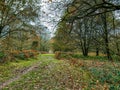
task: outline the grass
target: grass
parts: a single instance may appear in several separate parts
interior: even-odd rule
[[[84,56],[80,54],[75,54],[71,56],[74,58],[85,60],[97,60],[106,61],[107,59],[107,57],[105,56],[90,56],[92,55],[88,56]]]
[[[96,56],[95,53],[89,53],[89,56],[84,56],[80,53],[78,54],[73,54],[72,57],[75,58],[85,60],[96,60],[103,61],[107,61],[107,56],[103,55],[105,54],[101,54],[98,56]],[[112,55],[113,61],[116,61],[114,62],[118,61],[119,62],[120,61],[120,57],[115,55]]]
[[[59,58],[63,59],[61,58],[66,59],[71,59],[72,58],[84,60],[94,60],[103,61],[107,61],[107,57],[103,55],[97,56],[96,56],[92,53],[91,55],[91,52],[89,56],[83,56],[81,53],[73,54],[61,53],[59,57]]]
[[[1,64],[3,63],[0,63],[0,84],[1,84],[7,80],[8,80],[15,77],[17,75],[21,73],[18,73],[26,68],[30,67],[31,66],[35,63],[39,62],[39,60],[33,59],[29,59],[27,60],[18,60],[11,62]]]
[[[120,62],[116,62],[112,63],[108,61],[105,62],[100,60],[93,60],[95,59],[90,60],[90,58],[86,60],[77,59],[76,63],[73,62],[75,61],[67,60],[58,60],[54,59],[54,55],[52,54],[46,54],[39,56],[37,61],[30,60],[30,64],[27,64],[28,66],[32,64],[34,61],[34,63],[41,62],[41,64],[34,70],[22,76],[21,79],[18,80],[5,87],[3,90],[80,90],[78,89],[87,90],[120,90],[120,84],[119,86],[120,80]],[[23,62],[25,63],[29,62],[28,61],[24,62],[24,61],[20,61],[18,64]],[[27,65],[22,63],[23,67]]]
[[[85,83],[89,81],[90,79],[89,75],[81,69],[70,65],[70,64],[65,61],[59,60],[54,59],[53,56],[55,55],[51,55],[47,54],[45,55],[43,55],[39,58],[42,63],[33,71],[32,71],[27,74],[23,76],[22,77],[21,79],[12,83],[3,89],[4,90],[15,90],[13,89],[18,90],[41,90],[39,89],[44,90],[64,90],[74,88],[79,89],[81,87],[79,83]],[[81,77],[83,78],[80,78]]]

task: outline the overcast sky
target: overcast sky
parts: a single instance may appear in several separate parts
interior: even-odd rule
[[[56,28],[56,26],[58,22],[59,21],[61,16],[62,16],[64,11],[65,11],[66,6],[64,6],[68,3],[65,1],[70,1],[68,0],[52,0],[52,2],[51,2],[48,0],[41,0],[41,9],[40,16],[41,24],[47,27],[48,27],[48,28],[52,34],[52,36]]]

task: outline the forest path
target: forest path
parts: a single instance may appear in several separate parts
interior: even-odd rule
[[[89,80],[89,78],[86,72],[79,67],[79,68],[74,66],[69,63],[69,60],[57,60],[55,59],[53,54],[44,54],[46,55],[41,55],[40,62],[41,63],[37,63],[31,67],[30,66],[27,70],[23,71],[21,75],[19,75],[13,79],[10,80],[4,83],[0,88],[2,88],[2,90],[81,90],[82,86],[80,81],[83,80],[85,81],[83,83],[87,81],[85,80]]]
[[[77,59],[73,60],[75,59],[66,60],[68,59],[59,60],[55,59],[53,54],[43,54],[42,56],[41,54],[37,62],[33,63],[33,60],[29,61],[31,62],[31,66],[22,70],[21,74],[16,74],[16,76],[13,76],[14,78],[7,81],[1,85],[0,86],[0,90],[94,90],[98,90],[99,87],[99,90],[112,90],[114,89],[110,89],[110,85],[114,86],[115,89],[113,90],[120,90],[120,86],[118,86],[120,81],[120,63],[118,62],[115,63],[116,68],[115,66],[114,68],[112,63],[108,61],[94,60],[84,60],[78,59],[80,60],[76,61]],[[107,80],[111,83],[103,83]],[[103,82],[98,82],[102,80]],[[24,61],[24,63],[26,62],[28,61]],[[18,64],[20,64],[19,62]],[[112,83],[114,84],[111,84]]]
[[[29,67],[22,69],[24,70],[20,70],[16,73],[20,73],[13,78],[6,81],[0,85],[0,90],[6,86],[12,83],[13,82],[18,80],[24,75],[31,71],[32,71],[38,67],[41,63],[40,61],[39,63],[35,63],[35,64]]]

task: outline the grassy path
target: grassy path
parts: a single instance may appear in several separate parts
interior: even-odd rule
[[[34,69],[40,64],[40,60],[34,59],[30,59],[26,60],[18,60],[13,62],[5,63],[2,64],[1,62],[0,67],[0,90],[11,83],[21,78],[21,76],[29,72]]]
[[[38,64],[37,63],[37,67],[32,67],[30,68],[21,75],[7,83],[7,84],[3,85],[6,86],[1,90],[78,90],[82,87],[81,86],[79,83],[83,80],[81,79],[85,79],[84,80],[84,82],[81,83],[85,83],[86,78],[90,78],[82,72],[84,71],[81,69],[76,69],[73,65],[72,67],[69,63],[65,63],[65,62],[61,60],[59,61],[53,58],[53,55],[42,55],[40,58],[40,62],[42,63]],[[79,77],[81,76],[84,78],[81,78]],[[7,85],[8,84],[10,85]]]
[[[22,76],[35,69],[36,67],[37,69],[37,67],[40,63],[39,64],[35,64],[29,67],[30,68],[25,68],[24,70],[20,71],[19,70],[19,75],[17,75],[10,79],[4,82],[0,85],[0,89],[1,89],[15,81],[20,79]]]
[[[54,55],[48,54],[46,54],[44,55],[39,56],[38,60],[35,61],[31,60],[28,65],[28,63],[23,66],[24,68],[27,65],[28,68],[20,75],[17,74],[17,77],[15,77],[10,81],[6,84],[3,86],[5,87],[1,89],[4,90],[98,90],[120,90],[119,84],[120,78],[120,68],[119,70],[120,63],[115,63],[116,67],[117,68],[112,67],[112,64],[109,62],[95,61],[89,60],[83,61],[85,60],[80,60],[74,65],[68,60],[58,60],[54,59]]]

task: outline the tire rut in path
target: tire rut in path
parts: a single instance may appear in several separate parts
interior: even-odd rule
[[[15,77],[6,81],[0,85],[0,90],[4,88],[6,86],[15,81],[20,79],[22,76],[35,69],[39,67],[38,66],[42,63],[39,63],[35,64],[32,66],[28,68],[23,70],[20,75],[18,75]]]

